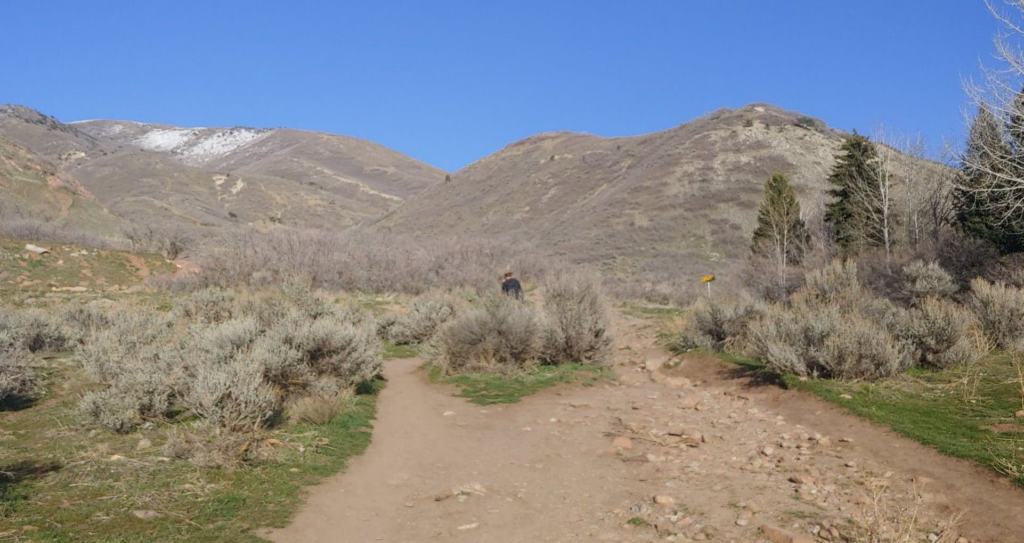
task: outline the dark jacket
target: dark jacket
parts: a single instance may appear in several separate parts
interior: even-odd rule
[[[521,299],[523,294],[521,285],[518,279],[514,278],[509,278],[504,280],[501,286],[502,292],[506,295],[515,297],[517,299]]]

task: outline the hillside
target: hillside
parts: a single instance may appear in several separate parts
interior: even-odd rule
[[[273,228],[280,225],[336,232],[359,226],[372,231],[423,237],[496,239],[513,238],[535,244],[541,252],[599,266],[606,271],[640,280],[683,282],[708,272],[734,276],[747,253],[764,182],[774,171],[789,175],[808,215],[821,211],[827,174],[843,134],[814,119],[768,105],[754,104],[734,110],[724,109],[666,131],[631,137],[605,137],[567,132],[545,133],[519,141],[453,174],[447,182],[442,171],[373,143],[349,137],[287,129],[225,128],[185,128],[128,121],[93,120],[66,124],[22,106],[0,106],[0,134],[45,163],[57,178],[76,181],[79,191],[125,221],[161,227],[187,227],[201,233],[210,228]]]
[[[122,221],[108,212],[76,179],[59,173],[56,166],[42,157],[22,147],[0,137],[0,219],[9,224],[27,220],[44,221],[58,227],[73,231],[84,231],[104,237],[116,236],[123,226]]]
[[[765,180],[775,171],[789,175],[806,209],[818,207],[841,134],[812,119],[767,105],[751,105],[737,110],[721,110],[670,130],[641,136],[608,138],[565,132],[542,134],[517,142],[453,174],[450,182],[438,185],[379,221],[373,228],[398,233],[432,235],[509,236],[534,242],[547,253],[568,255],[576,261],[600,264],[607,270],[628,274],[659,271],[681,278],[709,272],[721,272],[746,254]]]
[[[107,210],[129,221],[162,227],[186,228],[284,225],[337,231],[376,218],[398,207],[405,200],[444,178],[444,172],[384,147],[350,137],[286,129],[218,128],[188,128],[123,121],[94,120],[67,124],[23,106],[0,106],[0,135],[52,162],[56,173],[78,180]]]

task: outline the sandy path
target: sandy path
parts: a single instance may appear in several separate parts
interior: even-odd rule
[[[839,411],[812,398],[767,387],[753,388],[716,362],[694,358],[669,372],[656,369],[669,358],[655,343],[653,327],[644,321],[620,318],[615,366],[621,382],[589,388],[567,387],[541,393],[516,405],[481,408],[451,395],[451,391],[425,382],[416,359],[389,361],[385,369],[389,382],[381,396],[372,445],[341,474],[312,489],[306,504],[289,527],[266,535],[278,542],[454,541],[521,542],[550,541],[637,541],[672,540],[761,541],[761,525],[780,527],[794,534],[834,529],[846,536],[850,518],[860,518],[879,500],[891,512],[896,504],[915,504],[922,538],[959,511],[965,514],[958,530],[972,542],[1011,542],[1024,530],[1024,493],[971,464],[951,459]],[[628,519],[644,520],[645,526],[629,526]]]
[[[270,536],[276,541],[312,542],[419,541],[576,541],[589,539],[592,513],[612,510],[623,495],[606,489],[628,486],[629,468],[606,451],[609,442],[601,433],[603,419],[594,408],[569,406],[565,399],[550,393],[516,405],[481,408],[452,396],[450,390],[429,385],[418,370],[420,359],[406,359],[387,362],[388,385],[381,394],[372,443],[366,452],[352,462],[346,472],[313,489],[307,504],[291,526]],[[602,389],[573,390],[573,402],[598,402]]]

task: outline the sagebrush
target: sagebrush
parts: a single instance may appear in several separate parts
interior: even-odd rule
[[[118,432],[128,432],[147,420],[165,419],[181,409],[226,432],[249,432],[276,422],[285,404],[308,395],[341,394],[377,377],[381,368],[380,346],[372,320],[358,309],[337,306],[323,294],[291,282],[278,289],[231,292],[207,289],[180,298],[170,313],[141,308],[124,308],[109,316],[110,326],[90,334],[76,356],[89,375],[104,386],[87,394],[80,403],[83,411],[98,423]]]
[[[1024,289],[1015,287],[999,282],[993,283],[981,278],[977,278],[970,282],[971,291],[969,303],[980,323],[981,327],[994,346],[1001,349],[1019,351],[1024,350]]]
[[[408,313],[390,316],[379,321],[378,326],[378,333],[385,339],[397,345],[419,344],[431,339],[440,326],[454,317],[456,313],[456,303],[451,297],[437,295],[419,297],[411,302]]]
[[[502,296],[486,300],[481,306],[464,311],[440,330],[431,346],[432,358],[447,373],[458,373],[472,371],[488,371],[509,372],[525,369],[539,361],[543,352],[546,323],[542,314],[531,305]]]
[[[561,272],[550,276],[544,283],[544,309],[547,327],[545,331],[544,356],[547,361],[554,363],[568,362],[603,363],[608,359],[612,342],[607,302],[601,292],[600,280],[594,275]]]

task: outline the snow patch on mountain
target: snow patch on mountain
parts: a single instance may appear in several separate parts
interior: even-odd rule
[[[182,153],[186,157],[204,162],[223,156],[241,147],[258,139],[267,131],[239,128],[218,131],[207,137],[202,137]]]
[[[154,129],[135,139],[133,143],[141,148],[153,151],[169,152],[177,150],[186,146],[187,144],[198,136],[198,131],[187,129]]]
[[[203,128],[154,128],[132,140],[132,144],[146,150],[169,153],[192,165],[200,165],[224,156],[268,134],[271,131],[245,128],[211,129]]]

